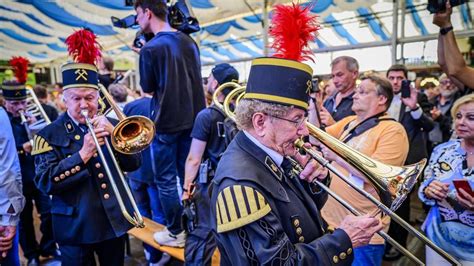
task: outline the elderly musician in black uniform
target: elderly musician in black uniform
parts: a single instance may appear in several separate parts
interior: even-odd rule
[[[40,189],[52,196],[52,205],[53,229],[55,238],[59,244],[62,255],[61,260],[63,265],[95,265],[94,252],[98,257],[100,265],[123,265],[125,240],[124,236],[132,226],[121,214],[116,197],[111,188],[109,179],[114,177],[119,188],[123,194],[123,188],[117,178],[117,171],[113,165],[112,156],[115,156],[124,171],[131,171],[137,169],[140,164],[140,157],[135,155],[109,154],[104,145],[104,138],[110,138],[113,128],[113,124],[102,115],[98,115],[98,101],[99,97],[97,71],[95,57],[85,63],[68,63],[62,67],[64,87],[63,99],[67,107],[67,111],[36,135],[34,148],[36,168],[36,175],[35,182]],[[88,111],[96,135],[107,160],[103,162],[97,154],[97,148],[91,135],[87,128],[85,119],[81,113],[84,109]],[[80,38],[85,35],[90,39],[95,37],[92,33],[86,30],[80,30],[67,39]],[[113,176],[107,176],[103,163],[109,164]],[[74,54],[83,54],[81,46],[75,50],[70,48]]]
[[[351,265],[353,258],[353,248],[367,243],[376,231],[383,228],[376,218],[348,216],[332,234],[327,233],[319,211],[329,196],[310,181],[316,178],[328,184],[328,172],[311,159],[297,153],[294,144],[295,140],[309,134],[305,123],[308,105],[308,98],[311,87],[312,70],[310,66],[297,61],[278,58],[258,58],[253,61],[245,94],[236,106],[236,123],[242,131],[237,134],[223,155],[218,165],[211,187],[211,220],[221,256],[221,265]],[[294,157],[305,169],[297,176],[293,173],[291,164],[286,156]],[[273,20],[277,18],[281,10],[277,8]],[[300,8],[296,5],[282,8]]]

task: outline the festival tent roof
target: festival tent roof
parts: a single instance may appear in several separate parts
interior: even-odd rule
[[[12,56],[26,56],[33,62],[49,62],[55,60],[65,61],[67,51],[64,42],[65,38],[75,30],[84,27],[91,29],[99,36],[99,40],[105,51],[115,57],[126,56],[133,57],[130,46],[138,29],[119,29],[111,25],[110,16],[123,17],[134,13],[133,7],[124,7],[124,0],[88,0],[84,1],[70,0],[53,1],[47,0],[2,0],[0,4],[0,59],[8,59]],[[318,0],[316,1],[299,1],[306,5],[311,5],[311,12],[318,16],[322,26],[319,37],[310,45],[316,52],[375,46],[387,46],[389,53],[394,22],[404,21],[404,28],[398,23],[398,36],[410,41],[435,39],[439,29],[431,23],[432,17],[426,9],[426,1],[414,0],[399,0],[401,7],[407,6],[398,16],[398,21],[394,21],[393,13],[394,5],[392,0]],[[220,62],[241,61],[264,55],[262,16],[263,0],[188,0],[201,26],[201,32],[192,35],[200,45],[202,63],[207,66]],[[456,8],[452,18],[454,26],[457,31],[472,33],[472,2]],[[269,5],[277,3],[291,3],[291,1],[275,0],[269,1]]]

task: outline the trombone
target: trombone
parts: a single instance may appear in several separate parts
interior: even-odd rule
[[[114,128],[111,138],[113,147],[119,152],[126,154],[132,154],[137,153],[149,146],[153,139],[155,132],[154,123],[148,118],[141,116],[136,116],[126,117],[113,100],[111,96],[105,88],[99,84],[100,91],[110,106],[115,112],[120,121]],[[97,137],[94,133],[94,129],[90,119],[88,110],[84,109],[80,111],[84,117],[89,130],[92,136],[100,158],[104,166],[105,170],[117,199],[121,211],[126,220],[136,227],[141,228],[145,227],[144,221],[139,211],[135,201],[121,169],[116,159],[113,155],[113,151],[107,139],[104,137],[105,145],[110,155],[116,169],[125,191],[134,211],[133,216],[129,214],[111,172],[110,168],[102,151]]]
[[[369,178],[368,179],[376,188],[382,202],[378,200],[373,196],[355,185],[324,158],[311,149],[304,146],[304,142],[300,139],[295,142],[296,148],[307,153],[319,163],[338,176],[350,186],[368,199],[373,203],[382,211],[389,216],[396,222],[454,265],[460,265],[460,263],[450,255],[397,215],[394,212],[401,204],[415,184],[417,179],[421,174],[426,162],[426,158],[416,164],[401,167],[397,167],[381,163],[366,156],[357,151],[308,122],[305,123],[311,135]],[[418,264],[424,265],[421,261],[392,238],[386,232],[381,231],[377,233],[381,236],[409,258]],[[358,211],[327,187],[319,181],[315,180],[317,184],[341,204],[350,210],[354,215],[359,215]],[[224,101],[223,109],[228,117],[235,121],[235,115],[225,104],[231,103],[230,101]],[[291,160],[296,168],[298,162]]]
[[[27,86],[26,91],[27,98],[26,99],[26,106],[25,110],[20,110],[19,115],[20,113],[21,123],[25,128],[29,141],[33,147],[33,139],[35,134],[40,130],[51,123],[49,118],[43,108],[33,89]],[[27,114],[32,117],[36,117],[37,121],[31,124],[28,124]]]

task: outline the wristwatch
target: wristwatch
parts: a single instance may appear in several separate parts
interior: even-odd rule
[[[440,30],[440,34],[442,35],[446,35],[449,31],[453,30],[453,26],[448,26],[450,27],[441,28]]]

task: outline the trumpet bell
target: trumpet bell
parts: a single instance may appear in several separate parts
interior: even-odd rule
[[[153,122],[149,119],[143,116],[136,115],[128,117],[120,121],[115,127],[112,135],[115,137],[111,138],[113,147],[118,151],[125,154],[134,154],[139,152],[143,150],[148,147],[151,143],[154,137],[155,131],[155,126]]]

